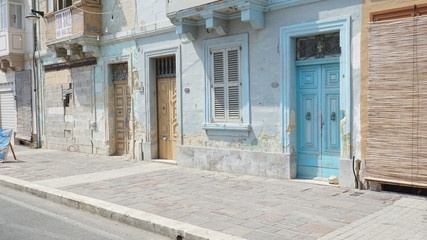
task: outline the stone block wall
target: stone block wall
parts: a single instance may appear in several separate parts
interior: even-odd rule
[[[86,153],[93,153],[92,140],[92,130],[89,123],[93,120],[93,79],[94,75],[93,66],[87,66],[72,69],[46,73],[45,79],[44,96],[45,107],[44,130],[44,147],[51,149],[55,149],[65,151],[74,151]],[[71,91],[71,95],[67,104],[63,103],[66,96],[62,93],[67,90]]]

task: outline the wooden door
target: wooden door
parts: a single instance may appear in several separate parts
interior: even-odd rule
[[[332,175],[339,177],[338,165],[340,149],[340,130],[339,126],[340,116],[339,104],[340,94],[339,87],[340,83],[339,68],[339,64],[327,64],[325,65],[318,65],[299,67],[297,73],[297,120],[298,132],[297,151],[297,177],[302,178],[315,179],[313,178],[326,179]]]
[[[116,155],[126,155],[129,151],[130,136],[129,127],[131,101],[131,97],[129,93],[128,82],[126,81],[114,81],[114,96],[115,118],[115,125]]]
[[[176,83],[175,78],[158,78],[157,81],[157,91],[158,95],[157,102],[158,110],[157,108],[158,116],[158,142],[159,158],[164,159],[176,159],[176,152],[177,130],[176,103]]]

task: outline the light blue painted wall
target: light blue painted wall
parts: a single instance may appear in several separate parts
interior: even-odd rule
[[[359,107],[360,76],[359,57],[360,22],[361,0],[355,0],[327,0],[265,13],[266,28],[261,30],[253,30],[248,23],[243,23],[239,19],[231,20],[229,24],[229,35],[249,33],[249,64],[250,74],[251,124],[253,130],[249,137],[227,137],[207,136],[202,127],[204,120],[204,111],[203,106],[205,99],[204,78],[205,70],[201,62],[203,58],[203,39],[217,38],[216,34],[207,34],[205,27],[199,27],[198,38],[195,42],[182,44],[182,70],[182,86],[187,86],[192,90],[187,94],[183,94],[183,123],[184,144],[199,146],[206,146],[255,150],[274,152],[282,152],[282,133],[287,130],[281,127],[281,85],[277,88],[272,87],[273,83],[281,83],[280,28],[284,26],[340,17],[351,17],[352,61],[351,67],[352,75],[352,98],[353,122],[351,127],[354,132],[352,138],[354,152],[360,153],[359,144],[360,140]]]

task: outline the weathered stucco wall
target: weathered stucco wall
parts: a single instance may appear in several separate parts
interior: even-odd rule
[[[142,14],[138,14],[138,23],[139,29],[143,32],[148,32],[168,27],[174,27],[167,17],[166,14],[166,1],[158,0],[153,0],[149,1],[139,1],[137,5],[138,12]]]
[[[266,13],[266,28],[261,30],[253,30],[248,23],[243,23],[239,20],[231,20],[228,35],[233,35],[249,32],[250,92],[251,116],[252,120],[251,125],[253,130],[248,137],[243,138],[235,137],[219,137],[207,136],[202,127],[204,120],[204,111],[205,91],[204,87],[205,73],[203,62],[203,40],[218,37],[213,34],[206,34],[205,28],[200,28],[198,40],[192,43],[182,44],[183,61],[182,66],[182,86],[190,88],[190,93],[183,93],[184,131],[184,145],[220,147],[221,148],[232,148],[273,152],[282,152],[281,137],[282,139],[281,116],[280,87],[274,88],[273,83],[281,83],[281,55],[279,51],[280,38],[279,33],[279,27],[325,19],[331,19],[344,16],[351,16],[352,22],[352,59],[353,99],[355,120],[353,124],[354,134],[352,141],[357,147],[360,141],[358,133],[359,125],[358,117],[359,97],[359,62],[360,16],[360,0],[344,1],[332,0]]]
[[[130,30],[135,28],[136,24],[136,10],[134,5],[136,1],[130,0],[121,0],[117,1],[102,1],[102,9],[104,13],[111,13],[102,15],[102,18],[104,35]]]
[[[248,33],[249,51],[249,70],[251,126],[251,130],[248,137],[215,136],[207,134],[202,127],[205,120],[205,75],[204,52],[203,45],[205,40],[220,37],[212,31],[208,34],[205,27],[199,27],[197,41],[181,44],[182,57],[181,88],[189,88],[189,92],[182,92],[182,144],[178,149],[178,162],[184,165],[201,167],[214,170],[243,172],[247,163],[251,163],[251,169],[259,169],[253,171],[248,168],[246,173],[253,174],[264,168],[269,169],[270,163],[266,160],[263,165],[258,159],[257,151],[274,154],[285,152],[282,140],[288,126],[282,126],[282,107],[287,108],[281,101],[281,84],[283,84],[281,63],[282,57],[280,50],[280,28],[284,26],[341,18],[350,17],[350,31],[351,46],[345,46],[350,48],[351,54],[351,87],[351,113],[346,113],[349,118],[351,133],[345,136],[344,143],[350,145],[351,153],[345,154],[360,158],[360,54],[360,38],[361,0],[342,1],[338,0],[327,0],[265,13],[266,28],[259,30],[253,30],[249,23],[242,22],[238,19],[230,20],[228,28],[228,36]],[[226,163],[208,164],[218,160],[235,150],[245,152],[244,162],[237,159],[235,163],[231,163],[229,157]],[[353,180],[351,165],[351,161],[344,161],[343,166],[345,175],[344,186],[348,186]],[[288,162],[282,166],[291,166],[295,163],[292,156],[295,151],[292,150],[280,160]],[[293,177],[295,173],[291,171],[282,176]],[[200,157],[203,148],[210,153]],[[289,148],[294,149],[296,144],[292,142]],[[238,170],[229,164],[243,168]],[[209,147],[219,149],[210,151]]]
[[[101,55],[98,59],[98,62],[95,73],[96,115],[96,119],[97,129],[94,135],[95,141],[105,145],[107,150],[105,154],[115,154],[115,145],[114,104],[114,96],[112,78],[112,70],[111,65],[118,63],[128,63],[128,85],[132,98],[132,111],[130,114],[130,124],[129,124],[132,142],[130,145],[130,153],[133,158],[134,151],[134,143],[135,137],[140,139],[140,135],[139,131],[134,131],[134,123],[139,122],[134,120],[134,113],[135,109],[138,109],[139,103],[134,100],[135,85],[138,75],[136,71],[137,68],[135,58],[136,51],[135,42],[131,40],[123,42],[110,44],[102,47],[101,50]]]

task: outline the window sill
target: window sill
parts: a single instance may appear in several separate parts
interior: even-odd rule
[[[247,124],[224,124],[207,123],[203,124],[203,129],[205,129],[208,135],[217,136],[227,136],[244,137],[248,137],[251,129],[251,126]]]

